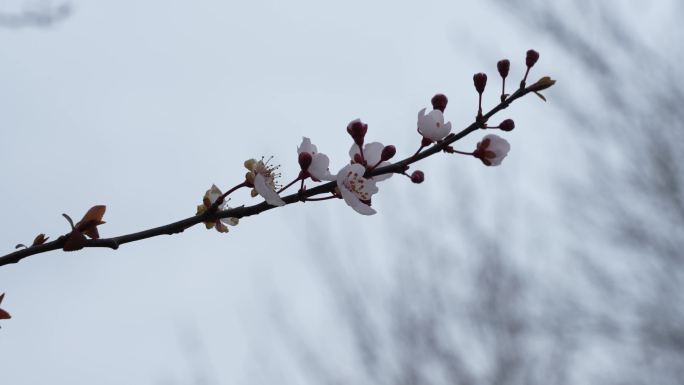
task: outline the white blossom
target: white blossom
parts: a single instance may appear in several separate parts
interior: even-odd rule
[[[275,206],[282,206],[286,204],[280,197],[276,191],[277,185],[276,178],[280,176],[276,171],[278,167],[270,165],[268,161],[261,160],[249,159],[244,164],[249,171],[247,174],[247,180],[253,184],[254,188],[252,192],[252,196],[260,195],[265,199],[268,204]]]
[[[208,208],[212,206],[223,193],[221,191],[216,185],[212,185],[210,189],[206,191],[202,205],[198,205],[197,210],[197,215],[204,213]],[[216,230],[223,233],[228,232],[227,225],[234,226],[239,223],[239,219],[231,217],[229,218],[220,218],[215,221],[204,222],[207,229],[216,228]],[[225,201],[219,205],[218,210],[226,210],[231,209],[227,201]]]
[[[478,143],[473,155],[481,160],[486,166],[498,166],[507,155],[510,149],[510,144],[505,139],[493,134],[489,134],[484,137],[481,142]]]
[[[302,144],[297,148],[298,154],[305,153],[309,153],[312,157],[311,163],[306,171],[307,171],[314,181],[319,181],[326,180],[330,181],[335,179],[335,176],[330,173],[329,168],[329,159],[327,155],[318,152],[316,146],[312,144],[309,138],[303,137]]]
[[[364,145],[363,152],[364,159],[368,167],[382,167],[392,164],[387,161],[381,161],[382,152],[385,146],[381,143],[377,142],[372,142]],[[360,154],[359,145],[353,144],[350,149],[349,154],[353,162],[357,154]],[[374,176],[370,179],[377,182],[385,180],[391,177],[392,173],[385,174]]]
[[[372,215],[377,212],[369,205],[372,195],[379,191],[374,180],[364,178],[363,176],[366,170],[365,167],[359,164],[350,164],[341,169],[337,175],[337,186],[345,202],[357,212],[364,215]]]
[[[421,135],[431,140],[436,141],[441,140],[449,134],[451,130],[451,122],[444,123],[444,117],[442,111],[436,109],[430,112],[426,115],[425,113],[426,109],[424,108],[418,112],[418,130]]]

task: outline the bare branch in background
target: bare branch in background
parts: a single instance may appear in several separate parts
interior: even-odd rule
[[[620,341],[618,349],[632,353],[632,362],[619,362],[620,366],[634,368],[623,377],[602,378],[602,383],[623,383],[627,381],[641,383],[678,384],[684,376],[684,340],[684,290],[684,152],[684,83],[681,79],[680,63],[684,52],[680,43],[684,33],[679,26],[682,2],[657,3],[665,6],[652,26],[667,27],[668,33],[664,34],[647,29],[641,34],[635,26],[648,25],[641,15],[649,12],[654,3],[634,3],[628,18],[620,14],[626,4],[618,1],[597,2],[579,1],[548,2],[533,0],[497,1],[533,31],[548,36],[574,60],[586,78],[591,80],[600,97],[593,109],[588,107],[585,100],[568,96],[565,103],[559,104],[570,117],[591,131],[594,143],[586,144],[588,158],[594,159],[586,185],[574,189],[566,198],[579,237],[593,241],[579,243],[579,252],[591,262],[594,277],[599,277],[597,289],[611,291],[610,296],[624,303],[628,315],[613,314],[613,323],[620,325],[630,339],[638,339],[638,345]],[[632,275],[631,283],[616,277],[615,262],[628,267]],[[612,257],[620,256],[620,261],[606,261],[606,253],[596,253],[597,248],[609,249]],[[622,317],[637,318],[636,324],[630,324]],[[582,17],[562,17],[568,13],[582,14]],[[604,140],[595,140],[599,134]]]
[[[541,289],[515,265],[514,259],[491,233],[480,226],[474,206],[454,208],[456,201],[445,207],[432,207],[434,222],[430,225],[441,230],[437,233],[414,233],[410,222],[395,218],[387,231],[399,240],[394,254],[380,256],[358,253],[345,254],[329,247],[332,241],[320,232],[324,225],[314,223],[309,230],[311,250],[331,250],[325,254],[314,254],[312,260],[337,309],[356,368],[346,371],[333,364],[338,358],[325,353],[315,341],[308,341],[306,332],[290,327],[283,331],[285,342],[294,355],[300,357],[301,369],[313,383],[398,384],[461,384],[465,385],[506,384],[567,384],[571,370],[571,362],[577,348],[577,337],[584,332],[579,322],[559,322],[567,319],[584,320],[584,312],[573,306],[549,306],[549,310],[540,315],[532,312],[528,302]],[[385,258],[391,271],[387,280],[381,278],[387,273],[373,268],[365,260]],[[446,241],[444,234],[453,234],[469,242],[456,249]],[[572,303],[557,295],[547,299],[550,303]],[[445,213],[459,212],[458,221]],[[363,245],[357,244],[354,250],[366,250]],[[348,349],[335,348],[344,353]]]
[[[558,268],[572,275],[573,287],[566,288],[555,282],[541,284],[524,270],[545,256],[538,250],[527,260],[503,247],[496,233],[472,226],[475,220],[449,228],[447,223],[432,223],[441,233],[462,234],[472,248],[454,250],[434,239],[401,237],[404,243],[390,260],[392,283],[376,279],[381,274],[365,264],[352,265],[355,255],[315,255],[315,260],[345,323],[359,370],[347,374],[330,365],[327,377],[318,370],[311,383],[334,383],[343,377],[350,384],[571,384],[593,382],[605,384],[680,384],[684,374],[684,258],[684,113],[684,84],[679,75],[681,44],[666,52],[636,32],[629,20],[615,13],[621,2],[500,0],[499,4],[532,32],[548,36],[582,72],[588,88],[596,90],[598,97],[589,104],[585,94],[560,93],[560,107],[591,142],[579,138],[576,142],[585,147],[592,166],[581,183],[566,182],[560,201],[567,203],[563,221],[576,235],[559,253],[568,256],[568,265]],[[531,231],[541,231],[540,238],[556,239],[552,229],[520,223]],[[682,30],[674,23],[672,39],[681,41]],[[319,233],[311,238],[322,242],[311,250],[326,249]],[[671,3],[673,15],[681,11],[681,4]],[[397,220],[398,229],[416,227]],[[639,21],[638,10],[632,9],[632,17]],[[468,199],[470,207],[477,206],[476,200]],[[316,345],[304,349],[311,355]],[[583,17],[564,17],[570,12]]]
[[[40,28],[51,27],[63,21],[73,13],[73,7],[71,3],[67,2],[54,5],[50,2],[46,2],[30,7],[25,7],[21,10],[17,11],[5,11],[0,9],[0,28]]]

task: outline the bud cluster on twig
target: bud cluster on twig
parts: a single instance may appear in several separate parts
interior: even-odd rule
[[[19,244],[17,250],[0,258],[0,266],[17,262],[28,256],[58,249],[73,251],[88,247],[105,247],[116,249],[123,244],[166,234],[175,234],[200,223],[221,233],[228,233],[228,226],[238,226],[239,219],[292,203],[340,199],[361,215],[371,215],[377,212],[372,206],[373,197],[379,192],[378,184],[396,174],[404,175],[417,185],[425,181],[425,173],[420,170],[408,171],[413,163],[441,152],[475,157],[487,166],[499,166],[510,152],[510,144],[503,138],[494,134],[485,135],[471,152],[454,149],[452,144],[478,129],[498,129],[504,132],[511,132],[516,127],[513,119],[505,119],[495,127],[486,124],[493,115],[509,106],[513,101],[531,92],[546,100],[539,92],[556,84],[550,77],[544,77],[526,88],[526,82],[531,69],[540,57],[535,50],[528,50],[525,62],[526,70],[519,89],[509,95],[505,90],[511,62],[505,58],[497,63],[497,70],[502,80],[500,103],[484,115],[482,106],[484,93],[487,85],[487,74],[477,72],[472,78],[478,97],[478,106],[475,121],[458,133],[451,133],[452,125],[444,117],[448,101],[447,95],[438,93],[431,98],[432,111],[425,108],[418,110],[416,128],[420,137],[418,150],[404,159],[391,164],[398,151],[394,145],[385,145],[376,141],[369,142],[365,139],[369,131],[368,125],[357,118],[347,123],[346,130],[352,140],[347,161],[334,174],[330,169],[330,158],[316,147],[309,138],[303,137],[297,151],[298,172],[290,182],[282,186],[279,181],[281,177],[280,165],[271,164],[271,158],[249,159],[244,162],[245,178],[224,193],[218,186],[212,185],[205,193],[193,216],[162,226],[116,237],[100,239],[98,228],[102,224],[106,206],[100,205],[91,207],[76,225],[68,215],[63,214],[70,225],[70,231],[49,243],[45,234],[39,234],[30,246]],[[261,196],[265,201],[252,206],[231,207],[229,195],[242,188],[250,188],[252,197]],[[281,195],[294,184],[299,184],[296,193],[286,196]],[[9,314],[0,308],[0,319],[9,318]]]

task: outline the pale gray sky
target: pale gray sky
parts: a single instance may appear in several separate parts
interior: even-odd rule
[[[345,164],[350,141],[344,127],[357,116],[369,124],[368,140],[397,145],[401,157],[416,150],[415,115],[437,91],[451,98],[446,116],[456,128],[470,124],[477,106],[471,74],[485,70],[491,77],[485,105],[492,106],[497,98],[496,60],[512,59],[511,79],[519,79],[526,49],[539,49],[542,57],[531,78],[549,74],[565,88],[582,82],[564,55],[543,35],[532,35],[497,7],[478,1],[360,1],[330,2],[310,1],[119,1],[74,1],[74,14],[62,23],[46,29],[0,29],[0,210],[4,217],[0,243],[8,253],[16,243],[28,243],[41,231],[55,238],[69,229],[61,213],[77,218],[95,203],[109,206],[100,233],[108,237],[166,223],[191,215],[212,182],[225,189],[241,181],[245,158],[273,155],[282,168],[285,182],[297,175],[296,147],[306,135],[331,158],[334,170]],[[340,201],[290,206],[245,219],[226,236],[197,226],[180,235],[129,244],[116,251],[92,249],[69,254],[54,252],[31,257],[16,265],[0,268],[0,292],[7,292],[3,305],[14,317],[0,329],[0,374],[5,384],[137,384],[188,383],[195,369],[183,349],[186,339],[198,335],[204,347],[199,369],[221,385],[256,382],[270,367],[297,376],[272,324],[273,292],[292,301],[282,305],[315,334],[334,342],[340,335],[315,269],[310,269],[308,222],[328,223],[331,235],[340,234],[335,248],[351,247],[350,231],[372,241],[368,260],[382,260],[383,245],[393,244],[385,229],[391,212],[411,211],[417,232],[429,229],[431,218],[419,207],[458,198],[450,187],[464,175],[482,191],[482,203],[497,191],[507,191],[519,198],[502,212],[484,202],[482,211],[497,216],[553,218],[556,176],[578,173],[579,152],[568,123],[558,120],[552,90],[547,105],[531,96],[493,119],[515,118],[517,129],[506,136],[513,148],[501,168],[485,168],[475,159],[437,156],[417,166],[426,172],[426,182],[418,187],[397,176],[382,184],[374,204],[380,213],[373,217],[361,217]],[[426,198],[405,209],[397,193],[418,189]],[[233,198],[235,205],[258,203],[242,192]],[[481,135],[475,135],[456,147],[469,150]]]

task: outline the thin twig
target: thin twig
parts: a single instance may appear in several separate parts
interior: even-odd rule
[[[208,211],[200,215],[193,216],[165,225],[133,233],[110,238],[92,239],[87,240],[84,247],[88,248],[101,247],[117,250],[120,245],[162,235],[170,235],[180,233],[186,229],[203,222],[229,217],[234,218],[242,218],[258,214],[276,207],[264,202],[250,206],[244,206],[216,212]],[[451,144],[461,139],[476,130],[493,115],[506,108],[514,101],[524,96],[531,91],[521,88],[476,121],[458,133],[449,135],[442,141],[421,152],[389,165],[367,172],[365,176],[368,177],[391,173],[405,173],[411,164],[442,151]],[[61,236],[55,240],[47,243],[15,251],[0,257],[0,266],[16,263],[29,256],[63,248],[65,236]],[[337,182],[333,181],[292,194],[282,198],[286,204],[292,204],[322,193],[334,193]]]

